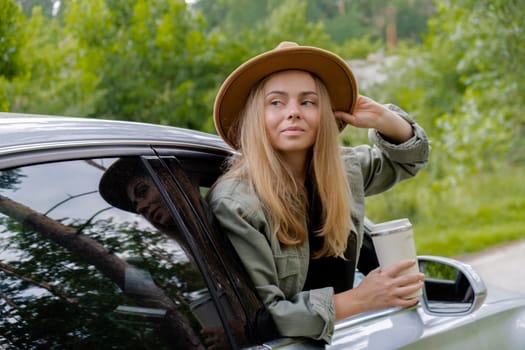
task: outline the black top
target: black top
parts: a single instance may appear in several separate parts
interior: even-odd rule
[[[334,288],[334,292],[337,293],[351,289],[353,286],[356,263],[356,256],[357,240],[354,233],[350,233],[348,239],[347,248],[344,255],[346,259],[339,257],[330,257],[312,258],[313,254],[322,247],[324,238],[316,235],[317,230],[322,227],[322,214],[320,202],[318,194],[313,186],[308,186],[308,190],[310,199],[309,204],[308,231],[311,256],[309,262],[309,266],[307,275],[303,290],[309,290],[322,288],[330,286]]]

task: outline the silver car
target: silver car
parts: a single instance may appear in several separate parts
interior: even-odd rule
[[[0,349],[205,349],[209,347],[221,349],[525,349],[525,296],[487,287],[471,267],[455,260],[432,256],[419,256],[419,267],[426,275],[424,292],[419,305],[408,308],[391,308],[360,314],[338,322],[332,344],[326,345],[309,339],[280,337],[229,242],[219,231],[204,199],[207,191],[224,169],[224,162],[234,151],[215,135],[167,126],[83,118],[73,118],[0,113]],[[368,220],[356,281],[378,265],[369,233],[374,224]]]

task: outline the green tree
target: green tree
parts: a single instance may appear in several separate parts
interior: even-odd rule
[[[272,0],[260,0],[256,1],[250,0],[199,0],[194,6],[203,13],[212,28],[218,27],[228,32],[234,33],[251,27],[259,22],[268,16],[272,8]]]
[[[386,42],[387,25],[395,23],[396,35],[401,39],[419,40],[418,33],[426,31],[426,20],[432,12],[432,0],[372,0],[304,0],[299,3],[306,6],[306,21],[314,23],[324,22],[326,32],[340,45],[347,39],[360,37],[364,35],[372,35],[376,39]],[[202,12],[209,22],[212,28],[220,28],[232,33],[251,28],[267,19],[283,2],[279,0],[262,0],[258,1],[240,0],[199,0],[194,4],[194,8]]]
[[[22,30],[24,19],[21,9],[11,0],[3,0],[0,4],[0,75],[8,79],[12,79],[13,78],[24,70],[24,63],[21,51],[21,47],[24,43],[23,30]]]
[[[216,50],[217,35],[206,36],[205,23],[202,17],[188,10],[184,0],[152,1],[81,0],[63,3],[63,17],[51,17],[44,15],[41,6],[33,7],[31,16],[24,25],[30,42],[22,56],[31,58],[29,65],[30,74],[9,84],[7,88],[11,111],[79,116],[98,116],[176,125],[198,129],[212,130],[211,107],[223,66],[222,54]]]
[[[49,17],[53,17],[60,13],[62,0],[16,0],[16,2],[20,4],[27,17],[31,16],[34,7],[38,7],[42,8],[42,13]]]
[[[4,0],[0,2],[0,111],[4,111],[8,110],[8,101],[5,90],[7,82],[20,75],[24,75],[26,68],[26,64],[22,52],[22,48],[26,40],[23,29],[24,17],[20,7],[12,0]]]
[[[86,71],[100,78],[96,83],[97,99],[91,114],[97,116],[175,125],[197,129],[212,130],[210,113],[217,82],[217,72],[221,70],[220,60],[215,59],[216,51],[213,36],[207,37],[203,18],[187,9],[186,3],[182,0],[160,1],[148,1],[140,0],[124,2],[98,0],[71,3],[65,10],[65,32],[78,40],[83,56],[77,58]]]
[[[10,102],[10,111],[48,114],[83,115],[85,110],[93,110],[93,101],[97,95],[93,92],[98,76],[89,69],[81,65],[79,59],[85,52],[78,45],[78,40],[74,37],[65,33],[60,18],[45,16],[40,6],[33,8],[32,14],[26,21],[24,25],[24,31],[28,43],[22,47],[22,55],[27,59],[28,73],[15,79],[6,88]]]
[[[255,44],[258,52],[264,51],[275,47],[281,41],[294,41],[302,45],[308,45],[319,46],[327,48],[333,47],[333,43],[324,30],[324,25],[320,22],[311,22],[307,21],[307,4],[300,0],[284,0],[279,7],[272,10],[271,15],[249,30],[243,32],[246,36],[246,40]]]
[[[401,56],[399,65],[390,69],[390,78],[386,85],[377,88],[377,94],[385,94],[384,100],[393,100],[412,112],[430,133],[433,140],[433,170],[437,178],[455,175],[456,179],[483,168],[491,167],[505,159],[505,155],[515,158],[518,153],[523,160],[524,152],[518,145],[523,142],[524,118],[521,112],[525,106],[525,85],[525,70],[522,63],[525,51],[521,38],[525,25],[521,19],[525,14],[525,8],[519,5],[520,1],[487,1],[468,0],[454,1],[442,0],[436,2],[437,14],[429,21],[430,31],[424,40],[423,46],[410,49]]]
[[[330,0],[309,0],[308,5],[308,20],[315,21],[321,20],[325,23],[327,32],[337,43],[342,44],[348,39],[361,37],[367,35],[374,39],[386,42],[393,40],[392,44],[396,43],[398,39],[416,41],[420,39],[419,34],[426,32],[426,21],[433,11],[432,0],[340,0],[336,1]]]

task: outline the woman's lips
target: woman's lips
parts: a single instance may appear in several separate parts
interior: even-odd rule
[[[161,218],[159,217],[161,216],[159,210],[159,208],[153,208],[153,209],[149,211],[148,216],[148,221],[153,222],[159,222]]]
[[[296,135],[304,133],[304,129],[299,127],[293,126],[291,127],[285,128],[282,132],[283,134],[288,135]]]

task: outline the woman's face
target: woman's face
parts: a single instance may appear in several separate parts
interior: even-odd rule
[[[263,86],[264,110],[264,118],[265,126],[269,136],[271,145],[279,152],[288,155],[296,153],[303,155],[312,147],[315,142],[320,122],[319,93],[313,77],[308,72],[294,70],[275,73],[269,77]]]
[[[150,178],[141,176],[133,179],[128,183],[127,192],[128,197],[132,203],[137,212],[143,216],[155,226],[165,228],[169,226],[172,220],[167,208],[159,192]]]

